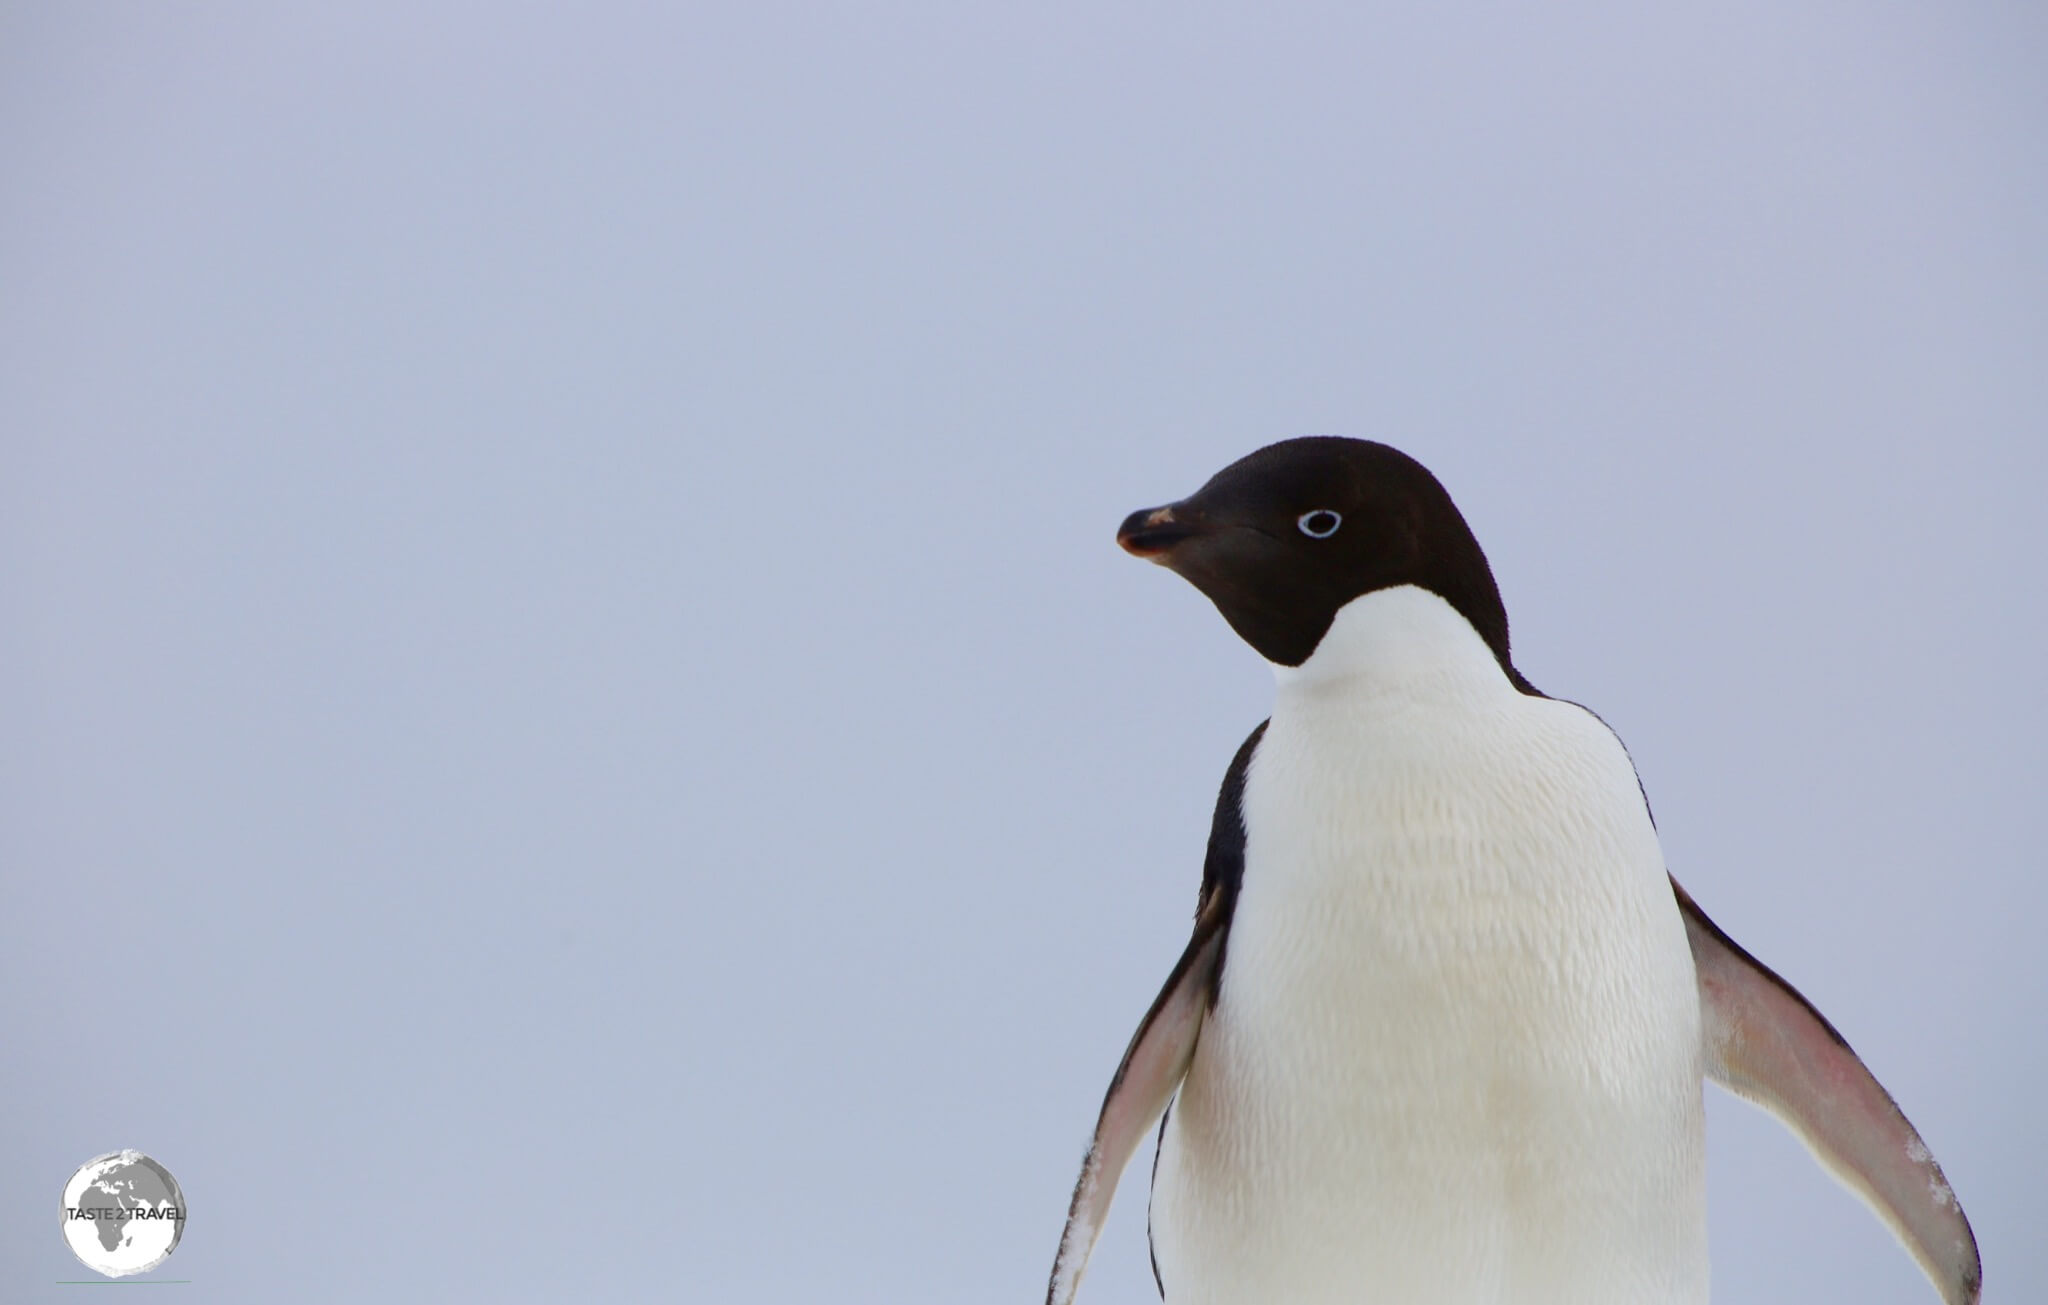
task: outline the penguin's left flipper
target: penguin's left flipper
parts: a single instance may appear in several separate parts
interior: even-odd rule
[[[1832,1025],[1799,993],[1720,930],[1674,879],[1671,883],[1683,915],[1697,971],[1707,1074],[1718,1084],[1770,1111],[1793,1130],[1829,1171],[1871,1205],[1920,1264],[1949,1305],[1976,1305],[1981,1292],[1981,1266],[1973,1232],[1942,1170],[1903,1113]]]
[[[1191,940],[1135,1034],[1110,1085],[1073,1196],[1047,1292],[1047,1305],[1069,1305],[1073,1300],[1122,1173],[1142,1138],[1159,1118],[1188,1070],[1209,1000],[1228,915],[1213,902],[1198,919]]]

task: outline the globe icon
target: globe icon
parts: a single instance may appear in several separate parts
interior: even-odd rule
[[[62,1226],[65,1240],[82,1264],[104,1275],[117,1278],[145,1272],[162,1263],[179,1244],[185,1216],[185,1201],[179,1185],[166,1168],[140,1151],[125,1150],[96,1157],[78,1169],[64,1188]]]

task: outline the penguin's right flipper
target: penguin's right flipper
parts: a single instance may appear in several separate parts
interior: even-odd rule
[[[1071,1305],[1123,1171],[1142,1138],[1158,1120],[1187,1072],[1210,997],[1228,916],[1213,905],[1198,918],[1190,942],[1134,1036],[1111,1083],[1076,1186],[1048,1288],[1046,1305]]]
[[[1954,1193],[1917,1131],[1839,1033],[1802,995],[1751,955],[1712,922],[1674,879],[1672,886],[1683,916],[1697,971],[1707,1072],[1717,1083],[1770,1111],[1793,1130],[1828,1170],[1871,1205],[1920,1264],[1949,1305],[1977,1305],[1981,1291],[1981,1266],[1974,1235]]]

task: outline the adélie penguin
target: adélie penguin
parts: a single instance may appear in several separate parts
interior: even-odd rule
[[[1163,1112],[1149,1221],[1154,1270],[1167,1305],[1311,1305],[1425,1301],[1441,1305],[1688,1305],[1708,1300],[1701,1083],[1707,1077],[1772,1111],[1883,1218],[1951,1305],[1978,1301],[1981,1275],[1975,1240],[1952,1189],[1913,1127],[1839,1034],[1799,993],[1718,929],[1666,871],[1640,783],[1620,742],[1591,711],[1541,694],[1512,665],[1506,613],[1482,550],[1446,491],[1421,464],[1377,442],[1312,437],[1269,446],[1227,467],[1189,498],[1126,519],[1120,544],[1188,579],[1275,671],[1275,707],[1229,763],[1215,812],[1192,937],[1132,1040],[1105,1098],[1053,1267],[1048,1305],[1072,1301],[1122,1170]]]

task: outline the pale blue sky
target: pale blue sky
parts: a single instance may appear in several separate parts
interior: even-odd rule
[[[1123,1043],[1184,941],[1215,784],[1271,693],[1268,673],[1189,587],[1115,549],[1114,526],[1270,439],[1326,431],[1394,442],[1441,475],[1492,556],[1529,676],[1601,711],[1633,749],[1677,873],[1718,920],[1830,1014],[1925,1132],[1976,1221],[1992,1301],[2048,1298],[2043,786],[2048,276],[2048,15],[2023,3],[1316,6],[78,4],[0,3],[0,455],[0,1299],[70,1301],[57,1197],[80,1161],[132,1145],[169,1166],[192,1205],[175,1301],[1036,1301],[1092,1116]],[[1907,1255],[1771,1121],[1715,1093],[1710,1154],[1717,1297],[1741,1302],[1931,1302]],[[1147,1302],[1141,1154],[1083,1299]]]

